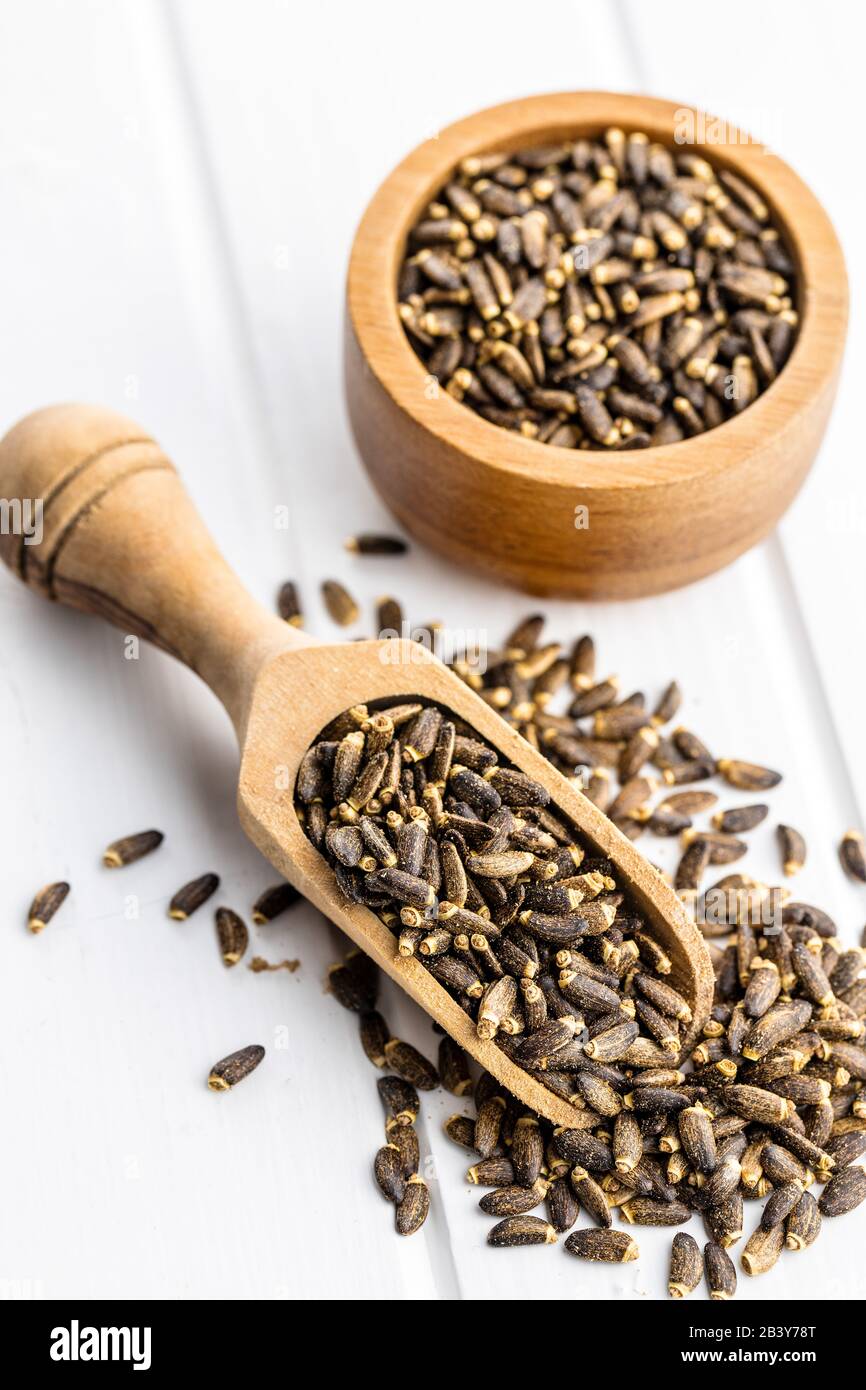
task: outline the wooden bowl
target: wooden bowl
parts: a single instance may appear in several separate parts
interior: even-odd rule
[[[600,131],[610,125],[646,131],[651,138],[670,146],[688,108],[640,96],[585,92],[537,96],[494,107],[459,121],[413,151],[380,186],[361,220],[349,263],[345,328],[345,382],[351,424],[365,465],[381,496],[408,532],[454,561],[486,572],[534,594],[619,599],[668,590],[716,571],[761,539],[780,518],[802,483],[820,445],[836,390],[846,331],[848,294],[844,259],[832,225],[813,194],[785,163],[728,125],[723,142],[689,146],[745,177],[764,196],[787,239],[797,267],[800,329],[791,357],[776,381],[746,411],[705,434],[668,446],[621,453],[561,449],[524,438],[484,420],[442,390],[431,399],[426,366],[415,353],[398,318],[396,284],[408,231],[460,159],[487,150],[512,150]],[[577,527],[575,507],[588,508],[588,528]],[[712,137],[720,125],[705,117]]]

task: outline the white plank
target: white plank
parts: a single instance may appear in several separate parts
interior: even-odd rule
[[[862,715],[863,625],[858,609],[866,583],[866,486],[861,461],[860,383],[866,368],[866,329],[857,310],[866,295],[860,232],[866,217],[866,188],[852,173],[849,138],[860,122],[859,15],[850,11],[851,24],[828,22],[828,11],[799,0],[768,0],[752,7],[737,22],[704,29],[683,23],[682,9],[670,0],[649,6],[626,0],[636,81],[652,93],[702,107],[749,130],[794,167],[822,201],[836,227],[848,264],[852,311],[847,350],[837,403],[816,466],[779,530],[779,557],[806,624],[791,639],[807,642],[818,664],[824,719],[834,720],[853,784],[846,797],[848,811],[858,824],[866,820],[866,729]],[[809,71],[809,100],[804,100],[802,73]]]
[[[355,1025],[321,1001],[321,980],[336,948],[312,909],[257,934],[254,948],[269,958],[300,957],[300,974],[264,976],[222,969],[208,909],[182,929],[165,919],[166,899],[184,879],[213,867],[224,875],[220,898],[245,910],[274,874],[240,834],[234,808],[236,753],[227,722],[207,690],[162,656],[144,648],[139,662],[124,661],[121,634],[39,603],[5,575],[0,590],[4,652],[0,711],[7,742],[2,828],[4,846],[4,960],[0,978],[4,1111],[9,1134],[0,1163],[6,1203],[1,1275],[15,1286],[30,1278],[45,1297],[360,1297],[370,1284],[392,1298],[429,1296],[435,1286],[425,1240],[405,1243],[397,1258],[378,1243],[384,1214],[370,1197],[369,1159],[381,1126],[380,1105],[372,1088],[347,1089],[335,1066]],[[235,301],[160,7],[103,3],[82,6],[40,3],[0,16],[0,157],[7,190],[0,286],[9,330],[3,350],[4,430],[19,413],[55,399],[98,399],[141,418],[164,441],[232,561],[266,602],[293,557],[285,535],[273,527],[273,506],[285,498],[235,316]],[[214,1097],[203,1084],[213,1060],[254,1039],[270,1050],[262,1071],[231,1097]],[[166,844],[153,859],[112,875],[98,865],[102,846],[117,835],[153,823],[167,832]],[[37,885],[62,875],[71,879],[74,895],[45,935],[35,940],[23,929],[27,904]],[[371,1135],[368,1151],[343,1153],[328,1123],[336,1114],[351,1133]],[[334,1225],[328,1230],[313,1194],[324,1187]],[[126,894],[139,894],[139,920],[125,920]]]

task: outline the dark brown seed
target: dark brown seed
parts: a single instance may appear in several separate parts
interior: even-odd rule
[[[821,1225],[821,1214],[817,1201],[809,1191],[805,1191],[787,1219],[785,1229],[785,1243],[787,1250],[800,1251],[812,1244],[819,1234]]]
[[[797,1182],[790,1182],[775,1189],[767,1201],[761,1217],[760,1227],[764,1232],[782,1224],[798,1202],[802,1192],[801,1184]]]
[[[385,1047],[390,1037],[390,1033],[387,1024],[381,1014],[371,1009],[361,1013],[359,1021],[361,1042],[365,1053],[369,1060],[377,1067],[384,1068],[387,1063]]]
[[[711,1300],[727,1300],[733,1297],[736,1291],[736,1270],[725,1249],[715,1242],[706,1243],[704,1250],[704,1267]]]
[[[280,617],[294,627],[303,627],[303,621],[297,588],[293,581],[286,581],[281,587],[278,594],[277,605],[278,612]]]
[[[385,1046],[385,1053],[387,1065],[406,1081],[421,1090],[433,1090],[439,1085],[439,1077],[432,1063],[410,1044],[400,1040],[391,1038]]]
[[[475,1150],[475,1121],[468,1116],[456,1114],[449,1117],[445,1122],[443,1127],[448,1137],[455,1143],[469,1150]]]
[[[404,617],[402,608],[398,600],[390,596],[382,596],[377,602],[376,612],[377,618],[377,630],[380,636],[387,634],[395,634],[399,636],[402,632]]]
[[[805,865],[807,851],[805,840],[801,833],[789,825],[779,824],[777,831],[782,856],[783,870],[786,876],[793,876]]]
[[[259,1065],[265,1054],[265,1048],[259,1045],[250,1045],[231,1054],[222,1059],[213,1066],[208,1077],[208,1087],[215,1091],[224,1091],[229,1089],[247,1076]]]
[[[514,1170],[516,1182],[526,1187],[531,1187],[536,1183],[540,1175],[544,1158],[544,1142],[537,1119],[529,1113],[517,1120],[512,1137],[510,1155]]]
[[[794,946],[792,952],[792,964],[799,980],[802,991],[813,1003],[823,1007],[832,1004],[834,1000],[833,990],[820,962],[806,945],[798,942]]]
[[[377,1088],[388,1115],[399,1124],[414,1124],[418,1114],[420,1102],[414,1085],[398,1076],[386,1076],[377,1081]]]
[[[703,1263],[699,1246],[692,1236],[683,1232],[678,1232],[673,1239],[670,1258],[668,1289],[670,1297],[683,1298],[689,1295],[700,1283],[703,1272]]]
[[[571,1254],[580,1258],[600,1262],[621,1263],[634,1261],[639,1256],[639,1247],[630,1234],[617,1230],[597,1229],[589,1228],[570,1233],[565,1242],[565,1249]]]
[[[376,1001],[376,985],[368,976],[352,969],[349,962],[335,964],[330,967],[327,978],[327,989],[342,1007],[353,1012],[363,1013],[373,1008]]]
[[[724,812],[720,812],[713,816],[713,824],[716,829],[722,832],[737,835],[747,832],[754,828],[765,819],[770,808],[764,803],[746,806],[732,808]]]
[[[628,1174],[634,1171],[641,1159],[643,1150],[643,1142],[639,1124],[633,1113],[623,1110],[616,1116],[612,1141],[612,1150],[616,1172],[622,1174]]]
[[[631,1199],[620,1207],[622,1215],[629,1223],[650,1226],[666,1226],[683,1224],[691,1218],[692,1212],[690,1208],[677,1201],[665,1201],[647,1197],[638,1196]]]
[[[374,1177],[381,1192],[389,1201],[398,1204],[402,1201],[406,1187],[401,1155],[395,1144],[389,1143],[378,1150],[374,1160]]]
[[[513,1185],[514,1181],[514,1171],[510,1158],[502,1156],[492,1156],[481,1160],[469,1168],[466,1175],[469,1182],[477,1185],[497,1187]]]
[[[579,1204],[573,1193],[570,1183],[564,1179],[558,1179],[551,1183],[547,1195],[547,1206],[550,1223],[557,1232],[562,1233],[570,1230],[577,1220],[580,1212]]]
[[[413,1174],[408,1180],[403,1198],[397,1207],[395,1217],[396,1229],[400,1235],[410,1235],[415,1233],[424,1223],[429,1213],[430,1201],[429,1190],[424,1182],[417,1174]]]
[[[675,873],[674,886],[677,892],[681,894],[694,893],[699,889],[702,877],[710,861],[710,846],[706,838],[698,838],[688,845],[680,860]]]
[[[602,1227],[610,1227],[612,1222],[611,1212],[603,1189],[593,1176],[585,1169],[576,1165],[571,1171],[570,1180],[573,1192],[579,1204],[596,1224]]]
[[[634,976],[634,983],[640,991],[660,1012],[688,1024],[692,1022],[692,1010],[685,997],[665,982],[643,972]]]
[[[775,787],[782,779],[781,774],[752,763],[731,759],[719,759],[717,766],[719,772],[729,784],[739,789],[749,791],[760,791]]]
[[[773,961],[760,956],[751,962],[748,982],[743,1000],[743,1011],[748,1018],[758,1018],[764,1015],[775,1001],[781,990],[781,981],[778,967]]]
[[[163,833],[156,830],[149,830],[124,837],[114,842],[107,847],[103,855],[103,864],[109,868],[125,866],[139,860],[159,847],[164,838]]]
[[[847,1167],[832,1178],[823,1191],[818,1203],[822,1216],[833,1217],[844,1214],[854,1209],[866,1199],[866,1171],[859,1167]]]
[[[724,1248],[730,1248],[742,1238],[744,1223],[743,1193],[736,1189],[723,1201],[708,1205],[703,1211],[704,1223],[708,1236]],[[710,1201],[707,1189],[697,1189],[702,1201]]]
[[[866,1133],[860,1132],[852,1132],[847,1134],[831,1137],[825,1145],[826,1151],[835,1161],[836,1167],[839,1171],[866,1154]]]
[[[265,889],[258,897],[252,907],[252,920],[258,925],[263,925],[269,922],[301,900],[301,895],[290,883],[284,882]]]
[[[438,1055],[438,1071],[441,1085],[456,1096],[464,1096],[472,1091],[472,1082],[466,1053],[446,1034],[440,1039]]]
[[[389,1142],[395,1147],[400,1155],[403,1175],[406,1179],[418,1171],[420,1166],[420,1149],[417,1133],[413,1125],[398,1124],[395,1120],[390,1120],[385,1124]]]
[[[699,1104],[680,1111],[678,1118],[678,1130],[685,1154],[696,1171],[703,1174],[710,1174],[715,1171],[718,1162],[716,1141],[713,1129],[711,1112]]]
[[[219,946],[224,964],[228,967],[236,965],[241,959],[246,951],[249,939],[248,928],[239,915],[229,908],[221,907],[216,910],[215,919]]]
[[[742,1049],[743,1058],[754,1061],[759,1060],[773,1049],[797,1034],[811,1017],[812,1007],[807,1001],[795,1001],[791,1003],[777,1004],[755,1022],[744,1041]]]
[[[326,608],[331,619],[341,627],[349,626],[358,620],[360,613],[357,604],[348,591],[338,580],[324,580],[321,585],[321,591]]]
[[[657,725],[665,724],[676,715],[682,702],[682,691],[677,681],[673,680],[665,689],[658,702],[651,721]]]
[[[392,556],[406,553],[409,548],[405,540],[393,536],[374,533],[360,533],[346,539],[344,543],[345,549],[352,553],[365,556]]]
[[[496,1189],[482,1196],[478,1205],[488,1215],[500,1217],[524,1214],[539,1206],[546,1196],[548,1185],[542,1178],[529,1187],[515,1184]]]
[[[770,1270],[776,1263],[785,1245],[785,1224],[765,1225],[762,1218],[762,1223],[749,1238],[741,1256],[741,1264],[744,1271],[751,1276],[757,1276]]]
[[[808,1185],[809,1171],[796,1155],[783,1146],[775,1143],[765,1143],[760,1152],[760,1165],[764,1176],[775,1186],[781,1186],[796,1181],[803,1187]]]
[[[474,1133],[474,1147],[482,1158],[489,1158],[498,1145],[506,1107],[506,1103],[502,1095],[494,1094],[478,1105]]]
[[[849,876],[861,882],[866,883],[866,853],[864,853],[864,843],[863,836],[859,831],[849,830],[844,835],[839,848],[840,859],[843,867]]]
[[[783,1124],[795,1110],[792,1103],[769,1091],[753,1086],[736,1084],[725,1088],[725,1101],[728,1107],[744,1118],[763,1124]]]
[[[48,924],[64,901],[70,890],[70,885],[63,881],[47,885],[36,894],[30,907],[28,915],[28,926],[31,933],[38,934]]]
[[[488,1232],[487,1244],[500,1248],[556,1243],[557,1233],[553,1226],[540,1218],[529,1215],[507,1216]]]
[[[220,881],[217,875],[208,873],[186,884],[175,893],[169,904],[168,915],[175,920],[185,920],[213,895],[219,886]]]

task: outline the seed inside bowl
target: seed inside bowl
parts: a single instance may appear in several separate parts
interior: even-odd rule
[[[398,283],[399,315],[418,355],[446,392],[492,423],[557,447],[620,450],[674,443],[716,427],[748,407],[775,379],[791,351],[798,327],[796,278],[793,264],[762,195],[740,176],[685,148],[669,149],[642,133],[611,128],[599,138],[466,158],[412,227]]]

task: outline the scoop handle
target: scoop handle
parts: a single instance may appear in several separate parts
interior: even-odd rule
[[[23,418],[0,442],[0,507],[4,508],[0,556],[25,584],[45,597],[102,617],[126,633],[146,639],[195,670],[220,698],[241,733],[255,676],[268,656],[312,641],[254,601],[221,555],[167,456],[145,430],[124,416],[98,406],[70,404],[48,407]]]

